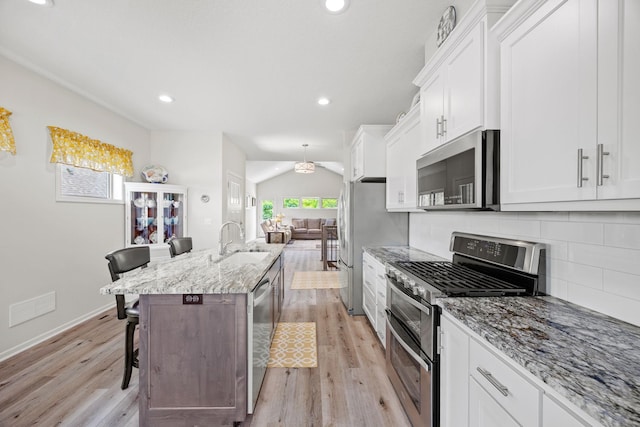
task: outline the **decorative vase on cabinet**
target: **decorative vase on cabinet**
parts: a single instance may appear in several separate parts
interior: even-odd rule
[[[151,246],[153,258],[154,249],[166,249],[166,256],[169,255],[167,242],[172,238],[183,237],[187,235],[187,191],[185,187],[172,185],[137,183],[127,182],[125,186],[125,238],[126,246],[147,245]]]

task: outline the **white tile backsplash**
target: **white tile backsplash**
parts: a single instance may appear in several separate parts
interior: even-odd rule
[[[611,270],[604,270],[603,284],[605,292],[612,293],[617,295],[624,296],[640,301],[640,281],[638,275],[629,274]]]
[[[622,248],[627,248],[640,250],[640,224],[604,224],[604,245],[611,246]]]
[[[450,259],[449,242],[451,232],[459,231],[513,238],[529,239],[547,244],[547,287],[550,294],[640,326],[640,212],[522,212],[427,212],[410,214],[410,246]]]
[[[541,237],[559,240],[596,244],[603,244],[604,240],[604,224],[600,223],[582,222],[573,222],[545,221],[541,223]]]
[[[590,245],[579,243],[570,243],[569,248],[568,259],[575,262],[594,266],[612,270],[624,272],[640,276],[640,250],[626,249],[601,245]]]

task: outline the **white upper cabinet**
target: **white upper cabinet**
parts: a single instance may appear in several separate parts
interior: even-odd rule
[[[476,2],[414,80],[414,84],[420,86],[421,100],[421,118],[423,135],[422,154],[460,136],[476,129],[499,129],[499,123],[499,53],[497,41],[489,29],[510,7],[513,1],[481,1]]]
[[[420,108],[416,106],[385,136],[386,144],[386,208],[390,211],[419,211],[416,207],[417,194],[416,185],[416,160],[423,152],[421,146]]]
[[[392,127],[388,125],[361,125],[356,134],[353,140],[350,151],[351,159],[351,170],[349,175],[351,181],[370,180],[378,179],[386,177],[386,148],[384,136]]]
[[[502,210],[597,210],[638,209],[640,193],[640,164],[633,160],[640,158],[640,144],[633,140],[640,131],[640,106],[640,85],[635,77],[640,73],[640,6],[637,1],[550,0],[545,2],[519,2],[493,29],[501,42],[501,196]]]
[[[640,79],[640,2],[636,0],[599,1],[598,9],[598,141],[606,155],[596,152],[601,155],[602,166],[600,170],[600,176],[596,176],[596,182],[599,199],[640,198]]]

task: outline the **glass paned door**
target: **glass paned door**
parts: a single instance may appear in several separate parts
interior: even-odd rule
[[[166,242],[170,239],[184,237],[184,219],[185,205],[184,194],[180,193],[163,193],[163,220],[164,230],[163,241]]]
[[[158,206],[157,193],[153,192],[133,192],[131,195],[130,207],[131,213],[130,217],[131,219],[129,226],[131,227],[131,241],[128,243],[134,245],[147,244],[153,244],[158,242],[158,229]]]

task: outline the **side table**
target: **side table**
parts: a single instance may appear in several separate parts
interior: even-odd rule
[[[284,231],[268,231],[267,234],[266,239],[266,243],[284,243],[285,238],[284,235]]]

